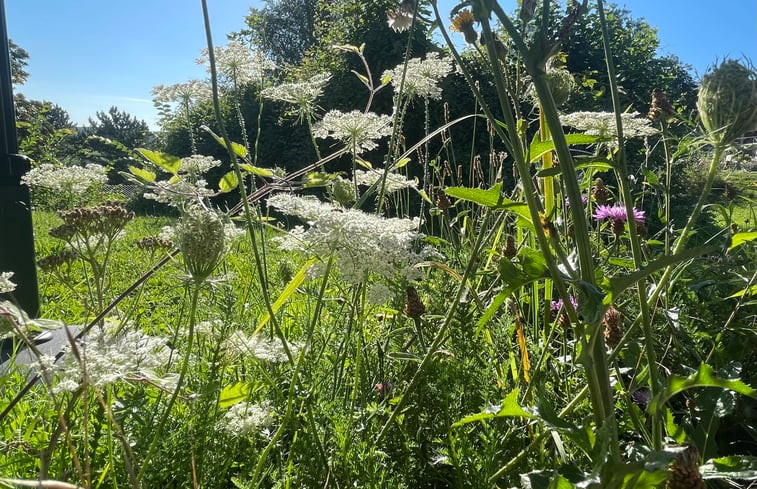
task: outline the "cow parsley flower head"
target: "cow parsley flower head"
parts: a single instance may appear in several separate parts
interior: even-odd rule
[[[336,268],[346,281],[355,284],[365,281],[371,273],[375,273],[391,281],[399,276],[407,280],[416,280],[420,275],[415,265],[424,260],[430,252],[426,249],[418,253],[413,251],[412,245],[420,236],[417,231],[418,219],[386,218],[354,209],[346,209],[311,198],[282,193],[269,198],[268,205],[287,215],[296,216],[308,223],[308,229],[298,227],[276,240],[283,249],[299,250],[325,259],[333,254]]]
[[[0,294],[6,294],[12,292],[16,289],[16,284],[10,280],[14,273],[15,272],[2,272],[0,275]]]
[[[315,75],[306,81],[299,82],[285,83],[262,90],[261,95],[265,98],[276,101],[285,102],[293,105],[296,107],[288,114],[297,116],[300,122],[307,118],[311,118],[316,107],[315,102],[322,94],[325,87],[331,79],[331,74],[324,73]]]
[[[190,106],[199,101],[209,99],[211,95],[211,89],[208,83],[200,80],[193,79],[183,83],[179,83],[167,86],[161,85],[155,86],[152,91],[153,99],[156,104],[164,104],[178,102]]]
[[[615,114],[614,112],[576,112],[564,115],[560,118],[563,125],[572,127],[587,134],[617,141],[617,132]],[[622,113],[621,118],[623,126],[623,133],[625,138],[630,138],[650,136],[656,134],[657,130],[652,126],[649,119],[641,116],[637,111],[630,113]]]
[[[379,115],[371,112],[365,113],[356,110],[346,113],[336,110],[331,110],[324,115],[323,119],[315,124],[313,131],[315,137],[322,138],[332,138],[337,139],[346,144],[349,151],[357,154],[377,148],[375,140],[392,135],[391,116]]]
[[[265,78],[266,74],[276,68],[275,64],[266,58],[258,51],[254,51],[239,41],[231,41],[225,46],[215,46],[214,51],[216,64],[219,75],[237,87],[244,84],[260,82]],[[207,72],[211,72],[207,47],[195,63],[207,65]]]
[[[390,193],[408,188],[417,188],[417,180],[409,180],[397,173],[390,172],[386,174],[385,187],[385,192]],[[370,186],[377,182],[381,181],[383,175],[383,171],[369,170],[371,171],[357,170],[356,169],[354,177],[358,184],[362,186]]]
[[[223,344],[226,352],[233,357],[240,357],[251,356],[259,360],[274,363],[281,363],[289,361],[284,346],[278,338],[272,339],[267,338],[263,335],[249,336],[241,330],[237,330],[230,334]],[[286,345],[292,355],[295,356],[299,353],[300,346],[288,341]]]
[[[182,174],[201,175],[213,168],[220,166],[222,162],[210,156],[197,155],[181,158],[181,164],[179,168],[179,173]]]
[[[237,403],[230,407],[223,417],[219,424],[221,429],[236,437],[246,437],[253,436],[259,433],[273,422],[273,407],[269,400],[257,404],[243,401]]]
[[[425,59],[415,58],[408,60],[403,89],[410,97],[430,98],[436,100],[441,99],[442,89],[439,84],[452,70],[452,64],[448,59],[440,57],[439,53],[432,52],[427,54]],[[405,66],[401,64],[391,70],[384,71],[383,77],[388,78],[394,86],[395,94],[399,92]]]
[[[77,196],[81,196],[94,187],[105,184],[107,180],[107,168],[97,164],[88,164],[84,167],[76,166],[58,167],[49,163],[44,163],[32,169],[22,176],[21,181],[32,189],[42,189]]]

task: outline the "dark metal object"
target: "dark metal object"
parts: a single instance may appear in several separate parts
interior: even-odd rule
[[[12,296],[30,317],[37,317],[39,310],[39,301],[34,248],[34,243],[29,189],[20,183],[21,176],[30,169],[29,160],[17,154],[18,146],[15,122],[15,113],[13,97],[9,45],[7,33],[4,1],[0,0],[0,272],[14,271],[13,282],[18,285]]]

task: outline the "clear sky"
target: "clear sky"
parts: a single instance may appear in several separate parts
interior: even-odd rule
[[[200,0],[139,0],[119,1],[97,0],[5,0],[8,35],[30,54],[28,83],[16,89],[30,98],[52,101],[67,110],[75,123],[83,124],[99,110],[115,105],[155,127],[155,112],[151,99],[152,87],[159,84],[171,84],[206,76],[204,69],[194,62],[205,45]],[[626,6],[635,17],[642,17],[658,29],[661,54],[674,54],[693,67],[695,76],[701,75],[716,59],[726,57],[747,57],[757,64],[757,0],[721,0],[717,2],[702,0],[620,0],[617,4]],[[223,44],[227,33],[244,27],[243,19],[250,7],[261,7],[261,0],[208,0],[215,44]],[[458,2],[452,0],[438,0],[443,14]],[[503,0],[505,11],[512,11],[516,0]]]

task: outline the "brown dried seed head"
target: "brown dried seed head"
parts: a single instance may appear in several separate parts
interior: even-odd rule
[[[506,240],[506,244],[502,252],[505,257],[509,259],[514,258],[517,254],[518,250],[516,246],[515,239],[512,235],[508,235]]]
[[[693,445],[687,444],[677,445],[677,447],[684,448],[676,457],[668,470],[670,474],[666,484],[666,489],[704,489],[706,486],[699,471],[698,462],[698,449]]]
[[[421,317],[426,311],[426,309],[418,294],[416,289],[412,286],[408,286],[406,289],[407,299],[403,309],[405,314],[410,318],[417,319]]]
[[[606,312],[603,319],[604,327],[604,336],[605,342],[608,346],[613,347],[617,346],[622,339],[624,333],[621,322],[621,316],[619,311],[615,307],[611,306]]]

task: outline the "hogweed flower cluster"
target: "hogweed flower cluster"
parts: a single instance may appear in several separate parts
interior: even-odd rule
[[[230,407],[219,423],[219,428],[235,437],[250,437],[258,434],[265,428],[271,425],[274,419],[273,412],[273,407],[269,400],[257,404],[244,401],[237,403]]]
[[[32,189],[43,189],[59,193],[65,193],[80,197],[94,187],[107,183],[107,168],[97,164],[88,164],[84,166],[71,166],[61,167],[48,163],[44,163],[27,172],[22,178],[22,182]]]
[[[331,110],[325,114],[323,118],[314,125],[313,133],[316,138],[334,138],[344,143],[350,152],[354,151],[356,155],[374,149],[378,146],[375,140],[392,135],[391,116],[379,115],[371,112],[365,113],[356,110],[346,113],[336,110]]]
[[[409,180],[399,173],[387,172],[384,186],[384,192],[391,193],[405,189],[416,189],[418,184],[417,180]],[[381,181],[383,175],[383,171],[373,170],[366,171],[362,170],[356,170],[354,176],[358,185],[365,186],[371,186]]]
[[[617,145],[617,135],[616,118],[614,112],[576,112],[560,116],[562,125],[572,127],[589,135],[597,136],[601,138],[611,140],[610,145]],[[625,138],[631,138],[651,136],[658,132],[651,124],[649,119],[640,116],[639,112],[621,113],[621,118],[623,126],[623,133]]]
[[[194,79],[183,83],[179,83],[166,86],[164,85],[158,85],[153,88],[152,93],[155,104],[161,105],[176,102],[191,106],[195,103],[200,101],[209,99],[211,95],[211,89],[207,82]]]
[[[192,155],[192,156],[181,158],[181,163],[179,167],[178,173],[193,176],[203,175],[211,169],[222,165],[221,161],[210,156],[198,155]]]
[[[353,209],[346,209],[311,198],[282,193],[270,197],[267,204],[285,214],[298,217],[309,224],[308,230],[298,226],[284,236],[276,239],[282,249],[302,251],[325,259],[333,253],[336,267],[344,280],[354,284],[363,283],[372,272],[391,280],[399,276],[409,281],[419,278],[420,274],[415,265],[427,258],[431,251],[427,249],[417,253],[412,250],[413,243],[421,236],[417,233],[418,219],[385,218]]]
[[[325,87],[331,79],[331,74],[324,73],[315,75],[306,81],[300,82],[285,83],[262,90],[261,95],[265,98],[276,101],[284,102],[296,106],[288,115],[296,115],[301,123],[304,119],[311,119],[316,108],[315,103],[318,98],[322,95]]]
[[[169,205],[178,209],[182,209],[191,203],[200,202],[216,193],[207,187],[208,183],[204,178],[193,178],[193,182],[185,179],[178,179],[164,180],[151,183],[148,185],[149,191],[144,194],[145,198]]]
[[[441,99],[442,89],[439,84],[452,70],[452,64],[448,59],[440,57],[439,53],[432,52],[427,54],[426,59],[416,58],[408,59],[406,70],[404,64],[399,65],[391,70],[384,71],[383,79],[388,78],[394,87],[395,93],[399,93],[403,72],[405,70],[404,91],[408,96],[426,98],[437,100]]]
[[[251,356],[259,360],[272,363],[281,363],[289,361],[284,346],[278,338],[269,339],[259,334],[251,337],[242,331],[238,330],[230,334],[223,344],[224,350],[233,357],[243,357]],[[296,356],[300,349],[299,345],[291,342],[287,342],[287,347],[292,355]]]
[[[57,252],[49,255],[38,260],[37,264],[42,271],[51,271],[57,269],[62,266],[70,264],[76,260],[80,255],[74,250],[69,248],[65,248]]]
[[[254,51],[239,41],[231,41],[225,46],[216,46],[214,50],[216,66],[219,75],[233,84],[235,88],[241,85],[249,83],[260,83],[268,73],[275,69],[276,65],[259,51]],[[208,51],[206,47],[195,63],[207,66],[208,73],[210,71]]]

